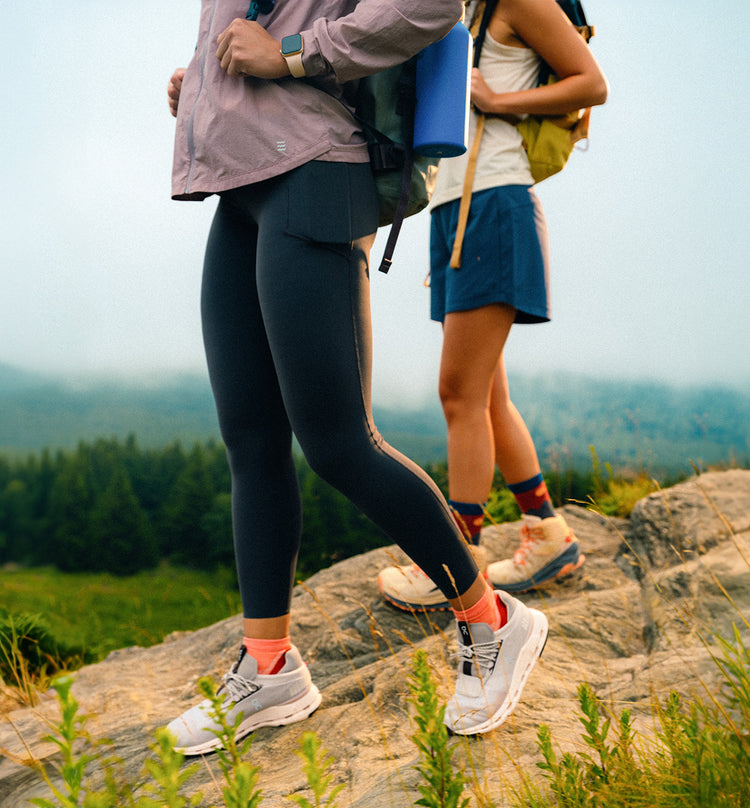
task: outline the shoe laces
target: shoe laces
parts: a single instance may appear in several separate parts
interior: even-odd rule
[[[258,684],[248,679],[233,671],[224,675],[223,682],[221,690],[226,691],[227,695],[226,701],[234,703],[257,691],[260,687]]]
[[[490,642],[478,643],[460,646],[459,651],[451,656],[473,664],[479,670],[480,676],[483,678],[488,674],[492,672],[500,650],[500,644],[494,640]]]
[[[518,565],[525,565],[527,554],[534,552],[534,544],[544,540],[544,532],[541,527],[531,526],[527,524],[523,524],[520,529],[521,539],[521,544],[519,548],[515,553],[513,557],[514,563]]]

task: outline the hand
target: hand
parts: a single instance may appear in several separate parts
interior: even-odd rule
[[[477,68],[473,68],[471,75],[471,100],[476,108],[485,113],[499,111],[491,109],[495,95],[489,87],[480,72]]]
[[[250,76],[267,79],[281,78],[290,74],[286,61],[281,55],[281,45],[260,24],[237,17],[219,36],[217,40],[218,47],[217,56],[228,75],[236,77]]]
[[[169,108],[173,117],[177,117],[177,113],[182,83],[186,70],[183,68],[177,68],[174,72],[169,82],[167,91]]]

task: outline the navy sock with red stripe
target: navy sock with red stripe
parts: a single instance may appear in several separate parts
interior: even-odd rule
[[[486,503],[468,503],[448,500],[448,503],[451,508],[455,520],[459,528],[466,539],[470,544],[478,545],[481,537],[481,531],[484,521],[485,507]]]
[[[508,485],[509,490],[514,494],[522,513],[536,516],[543,519],[555,516],[555,511],[545,482],[541,473],[540,473],[525,481]]]

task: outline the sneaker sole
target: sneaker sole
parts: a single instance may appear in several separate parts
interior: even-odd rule
[[[450,604],[446,600],[438,601],[433,603],[421,602],[417,604],[402,600],[395,597],[386,592],[381,581],[380,576],[378,576],[378,585],[384,599],[390,604],[398,609],[411,612],[416,611],[429,612],[450,610]],[[439,590],[436,595],[443,597]]]
[[[520,699],[524,687],[537,661],[541,656],[546,645],[548,633],[548,621],[544,614],[537,610],[531,608],[532,624],[527,640],[519,656],[506,699],[495,714],[483,722],[471,728],[459,729],[449,727],[449,731],[454,735],[471,736],[487,733],[501,725],[511,714],[515,709]]]
[[[450,604],[446,601],[440,602],[433,604],[415,604],[400,600],[386,593],[381,590],[384,599],[391,605],[401,610],[411,612],[432,612],[445,611],[450,609]]]
[[[565,577],[581,567],[585,561],[585,556],[579,550],[577,543],[574,544],[558,557],[546,565],[534,575],[522,581],[510,583],[498,582],[489,580],[494,588],[513,593],[521,593],[531,591],[559,578]]]
[[[271,707],[249,717],[241,722],[235,736],[235,741],[239,741],[256,729],[267,726],[284,726],[303,720],[311,715],[320,705],[322,697],[316,685],[312,684],[309,690],[298,699],[288,703]],[[174,750],[188,756],[199,755],[211,752],[221,747],[221,743],[217,737],[201,744],[190,747],[176,747]]]
[[[411,612],[430,612],[447,611],[451,609],[449,602],[445,600],[432,603],[425,602],[415,603],[399,599],[387,593],[382,584],[380,577],[378,577],[378,585],[384,599],[391,605],[401,610]],[[489,581],[486,568],[483,574],[484,578]]]

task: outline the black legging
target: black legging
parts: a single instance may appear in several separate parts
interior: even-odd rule
[[[301,531],[301,510],[298,484],[292,453],[292,431],[315,472],[349,498],[402,548],[451,597],[468,589],[478,575],[476,566],[437,487],[419,467],[388,445],[377,431],[371,413],[371,328],[369,304],[368,237],[376,228],[376,199],[369,165],[314,162],[274,179],[222,194],[210,232],[205,259],[202,293],[203,332],[210,376],[232,476],[232,501],[235,547],[244,616],[254,619],[288,614]]]

